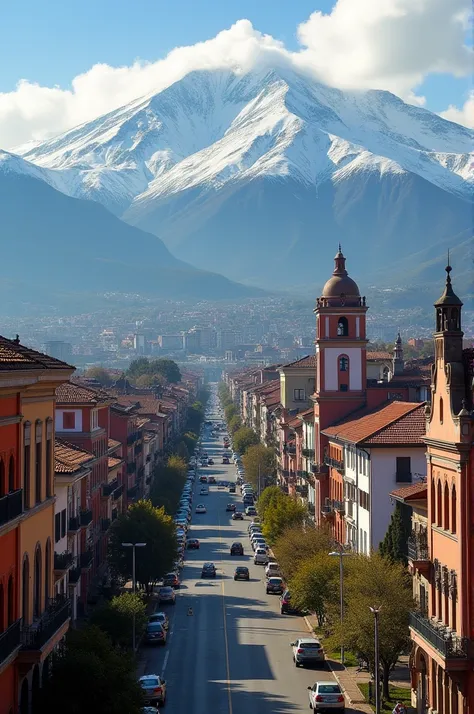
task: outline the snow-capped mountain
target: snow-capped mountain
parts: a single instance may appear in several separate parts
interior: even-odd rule
[[[228,71],[202,71],[193,73],[159,93],[134,102],[39,145],[17,149],[24,159],[41,171],[41,178],[68,195],[98,201],[127,221],[160,236],[177,256],[242,280],[297,282],[296,267],[302,261],[304,277],[312,276],[317,258],[333,252],[336,240],[360,241],[374,252],[370,270],[392,250],[415,251],[430,241],[439,242],[468,228],[474,174],[470,167],[474,133],[420,108],[411,106],[386,91],[343,92],[286,69],[238,75]],[[271,281],[265,279],[265,269],[271,273]]]

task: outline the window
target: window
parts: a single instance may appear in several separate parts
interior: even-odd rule
[[[348,390],[348,385],[346,384],[340,384],[340,391],[343,392],[347,392]]]
[[[442,396],[439,401],[439,416],[440,424],[443,424],[444,416],[444,408]]]
[[[337,330],[337,335],[340,336],[348,336],[348,321],[346,317],[340,317],[338,321]]]
[[[35,502],[40,503],[42,499],[42,492],[41,494],[42,486],[42,423],[38,420],[35,427],[35,498]]]
[[[370,510],[370,503],[369,494],[361,490],[359,490],[359,505],[363,508],[368,511]]]
[[[53,484],[52,461],[52,447],[53,425],[52,419],[48,418],[46,425],[46,492],[46,496],[49,497],[53,496]]]
[[[396,457],[396,482],[412,482],[411,465],[411,457]]]
[[[24,507],[29,509],[30,505],[31,492],[30,483],[31,457],[31,426],[30,422],[25,422],[23,429],[24,429],[24,436],[23,475],[24,501]]]
[[[440,479],[438,479],[437,490],[437,517],[436,522],[437,526],[442,527],[442,490],[441,483]]]
[[[28,556],[26,553],[24,556],[22,571],[22,614],[23,624],[28,624],[30,620],[29,619],[29,561]]]
[[[38,544],[36,549],[34,563],[34,572],[33,595],[33,617],[38,619],[41,613],[42,575],[41,549]]]
[[[45,597],[45,605],[47,605],[50,598],[51,592],[51,543],[49,538],[46,545],[45,558],[45,583],[44,587]]]
[[[5,480],[5,467],[3,459],[0,456],[0,498],[5,496],[6,491]]]
[[[457,504],[456,487],[454,484],[452,488],[451,503],[451,529],[452,533],[457,533]]]
[[[349,367],[349,360],[347,356],[341,356],[339,359],[339,371],[343,372],[347,372]]]
[[[445,483],[444,492],[444,509],[443,526],[444,530],[450,531],[450,509],[449,488],[447,483]]]
[[[96,409],[91,411],[91,430],[94,430],[99,428],[98,417],[98,410]]]
[[[61,513],[57,513],[56,515],[55,513],[55,542],[57,543],[61,538]]]
[[[303,389],[295,389],[293,390],[294,396],[294,401],[305,401],[306,399],[305,390]]]
[[[66,533],[66,520],[67,513],[66,509],[65,509],[61,511],[61,537],[65,537]]]
[[[75,429],[76,425],[76,416],[75,412],[65,412],[67,411],[63,412],[63,429]]]
[[[8,488],[9,492],[13,492],[15,489],[15,463],[13,455],[11,455],[9,461]]]

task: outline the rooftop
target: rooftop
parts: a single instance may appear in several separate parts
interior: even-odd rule
[[[74,473],[87,466],[95,460],[95,455],[80,448],[62,439],[56,438],[54,450],[55,466],[55,472],[61,474]]]
[[[359,414],[342,421],[338,424],[327,428],[322,432],[327,436],[352,443],[362,443],[373,446],[392,445],[424,445],[423,439],[426,429],[424,407],[424,403],[418,403],[394,401],[370,411],[360,410]]]
[[[308,368],[317,367],[317,358],[316,354],[312,354],[301,358],[298,360],[288,364],[283,365],[280,369],[283,370],[287,368],[293,368],[291,369],[299,368],[303,369]]]
[[[427,498],[427,486],[426,482],[421,482],[411,484],[394,490],[389,495],[397,500],[404,501],[423,500]]]
[[[0,371],[20,370],[69,369],[75,370],[75,367],[57,359],[22,345],[15,340],[10,340],[0,335]]]
[[[57,405],[70,404],[77,404],[98,405],[111,403],[111,398],[109,394],[103,390],[82,385],[72,382],[65,382],[56,388],[56,401]]]

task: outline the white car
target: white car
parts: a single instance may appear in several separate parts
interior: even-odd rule
[[[207,513],[207,511],[206,506],[202,504],[198,504],[195,509],[195,513],[198,514],[203,514]]]
[[[268,563],[268,556],[267,552],[265,548],[258,547],[255,551],[254,558],[254,564],[258,564],[265,565]]]
[[[209,489],[206,487],[202,487],[200,490],[200,495],[209,495]]]
[[[313,686],[308,686],[309,694],[309,707],[316,711],[320,711],[330,709],[336,709],[342,712],[345,712],[345,700],[344,695],[338,683],[327,681],[322,681],[320,682],[315,682]]]
[[[267,564],[265,571],[265,574],[267,578],[274,577],[279,577],[281,576],[281,572],[280,567],[277,562],[273,561],[272,561]]]

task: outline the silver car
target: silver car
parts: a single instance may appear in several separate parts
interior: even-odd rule
[[[319,663],[324,663],[324,651],[319,641],[313,638],[301,638],[289,644],[291,644],[293,651],[293,660],[297,668],[300,665]]]
[[[334,709],[345,712],[345,698],[340,686],[336,682],[325,681],[323,682],[317,682],[312,686],[308,686],[309,694],[309,708],[318,711]]]
[[[145,700],[144,702],[153,704],[158,703],[164,706],[166,699],[166,681],[158,675],[150,674],[140,677],[139,682],[142,688]]]

